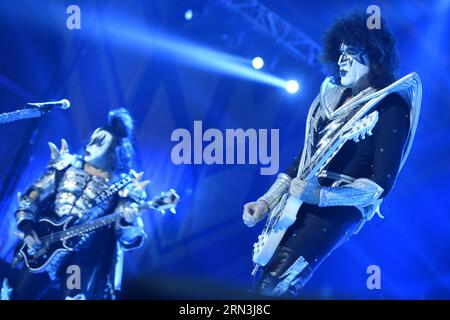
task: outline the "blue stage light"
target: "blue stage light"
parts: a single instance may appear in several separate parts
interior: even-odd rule
[[[258,70],[263,68],[264,64],[264,60],[260,57],[258,57],[260,56],[256,57],[252,60],[252,64],[253,68]]]
[[[114,41],[121,45],[126,45],[133,49],[137,49],[142,51],[151,50],[153,54],[160,53],[160,57],[165,58],[169,52],[171,57],[180,63],[198,68],[254,81],[282,88],[284,89],[286,84],[286,80],[260,70],[256,70],[250,66],[250,60],[241,57],[232,55],[211,49],[195,43],[189,42],[183,39],[172,36],[168,34],[158,33],[150,29],[134,28],[130,26],[124,28],[113,23],[107,25],[106,32],[113,36]]]
[[[296,93],[299,89],[299,83],[297,81],[293,80],[290,80],[286,82],[285,88],[288,92],[292,94]]]
[[[186,14],[184,16],[186,20],[191,20],[193,17],[193,11],[190,9],[189,9],[184,13]]]

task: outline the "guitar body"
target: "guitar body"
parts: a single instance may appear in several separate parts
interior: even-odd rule
[[[258,242],[254,243],[253,254],[253,262],[258,265],[264,266],[268,263],[275,252],[288,228],[294,223],[297,217],[297,214],[303,202],[298,198],[285,193],[269,215],[267,223],[262,233],[258,237]]]
[[[278,203],[269,214],[264,228],[262,232],[258,237],[258,241],[254,244],[252,259],[256,266],[264,266],[269,262],[280,243],[286,231],[295,221],[297,217],[297,213],[303,202],[299,199],[286,193],[282,197]],[[340,149],[346,141],[352,139],[357,142],[359,138],[364,139],[366,134],[371,136],[374,127],[378,120],[378,112],[375,111],[351,124],[353,125],[344,128],[334,141],[329,143],[327,150],[306,172],[301,168],[298,169],[302,174],[303,179],[307,181],[316,175],[333,157]]]
[[[53,235],[70,228],[74,221],[74,216],[67,216],[57,221],[47,218],[40,219],[36,225],[35,230],[42,243],[38,249],[31,251],[25,243],[22,243],[17,252],[23,259],[25,264],[30,272],[37,273],[44,272],[46,267],[55,256],[59,253],[66,253],[72,251],[73,249],[67,242],[66,240],[62,241],[52,241],[47,235]]]

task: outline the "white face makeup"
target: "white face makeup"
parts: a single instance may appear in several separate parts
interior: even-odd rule
[[[340,77],[341,77],[341,85],[350,88],[354,87],[362,77],[369,73],[369,60],[367,54],[365,54],[363,50],[354,47],[341,44],[340,50],[341,54],[338,61]]]
[[[84,161],[90,163],[94,166],[98,168],[104,168],[106,161],[105,156],[108,150],[111,145],[113,137],[109,132],[101,129],[96,129],[92,135],[88,144],[86,145],[85,150]]]

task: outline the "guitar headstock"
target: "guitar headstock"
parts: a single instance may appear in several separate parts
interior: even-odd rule
[[[169,191],[162,192],[158,195],[153,198],[149,203],[149,207],[161,212],[163,214],[165,214],[165,211],[168,210],[174,214],[176,213],[175,209],[178,202],[179,202],[180,198],[179,196],[174,189],[170,189]]]
[[[374,111],[360,120],[355,123],[348,131],[343,134],[342,138],[346,140],[353,140],[358,143],[360,139],[365,139],[366,135],[371,136],[372,134],[372,130],[375,126],[378,120],[378,111]]]

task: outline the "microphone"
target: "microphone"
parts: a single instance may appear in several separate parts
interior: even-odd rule
[[[36,107],[45,113],[50,111],[56,108],[59,108],[63,110],[68,109],[70,106],[70,101],[66,99],[64,99],[57,101],[43,102],[31,103],[27,103],[28,106]]]
[[[68,99],[64,99],[57,101],[42,102],[32,103],[27,103],[25,107],[21,109],[15,111],[4,113],[0,113],[0,124],[17,121],[24,119],[36,118],[48,113],[54,109],[58,108],[64,110],[70,108],[70,103]]]

